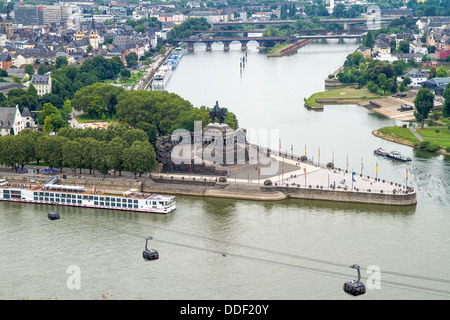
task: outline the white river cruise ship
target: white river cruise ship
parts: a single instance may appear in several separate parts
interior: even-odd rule
[[[168,213],[176,209],[175,196],[151,194],[139,192],[135,189],[131,189],[125,192],[107,191],[99,191],[94,187],[88,191],[84,186],[73,186],[56,184],[60,179],[56,177],[39,186],[27,184],[10,184],[6,179],[0,179],[0,200],[5,201],[55,205],[61,205],[115,210],[132,211],[163,214]]]

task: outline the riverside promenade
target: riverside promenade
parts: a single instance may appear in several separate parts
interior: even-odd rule
[[[366,176],[337,168],[329,168],[324,165],[301,160],[285,155],[272,155],[271,160],[278,164],[277,172],[271,175],[259,175],[260,169],[254,165],[245,164],[227,167],[228,173],[226,178],[212,175],[206,175],[167,173],[151,173],[151,179],[144,182],[143,191],[150,192],[164,192],[173,194],[236,199],[259,200],[271,201],[289,199],[303,199],[389,205],[415,205],[417,202],[415,189],[399,182],[381,180],[375,177]]]
[[[276,164],[276,172],[270,175],[261,175],[262,169],[250,164],[241,164],[226,167],[228,171],[227,176],[167,173],[154,173],[142,175],[135,180],[130,172],[122,172],[122,175],[114,175],[90,174],[88,169],[83,169],[74,176],[69,168],[58,169],[53,174],[28,174],[27,168],[36,168],[28,165],[23,173],[17,173],[9,167],[0,167],[0,178],[6,179],[12,183],[33,184],[42,184],[49,179],[55,176],[61,177],[59,184],[72,185],[78,185],[99,190],[122,192],[132,189],[150,193],[191,196],[263,201],[276,201],[288,199],[322,200],[326,201],[360,203],[381,205],[402,206],[414,205],[417,203],[415,189],[398,182],[386,181],[350,172],[337,168],[330,168],[322,164],[313,163],[309,160],[301,161],[295,157],[277,154],[270,157],[272,162],[266,166]],[[40,172],[46,167],[40,167]]]

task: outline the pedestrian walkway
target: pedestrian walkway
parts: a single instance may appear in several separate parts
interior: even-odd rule
[[[423,141],[424,140],[417,132],[414,128],[408,127],[408,128],[411,132],[419,141]]]

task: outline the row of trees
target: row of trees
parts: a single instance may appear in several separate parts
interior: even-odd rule
[[[148,141],[147,135],[140,129],[123,129],[116,130],[116,135],[110,140],[97,139],[88,135],[72,139],[67,136],[72,129],[65,129],[64,134],[48,135],[40,131],[23,130],[17,135],[11,135],[0,137],[0,162],[16,170],[30,163],[42,161],[51,168],[58,167],[69,167],[75,176],[77,169],[81,175],[83,169],[88,169],[95,177],[95,172],[106,175],[111,170],[116,174],[126,170],[133,173],[135,178],[139,174],[151,172],[156,168],[156,155],[153,147]],[[120,131],[123,135],[117,135]]]

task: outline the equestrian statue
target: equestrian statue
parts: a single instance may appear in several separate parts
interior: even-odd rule
[[[225,122],[227,114],[227,108],[220,108],[218,102],[217,100],[215,105],[212,110],[209,111],[209,118],[213,121],[211,122],[215,123],[216,117],[221,125],[222,124]]]

